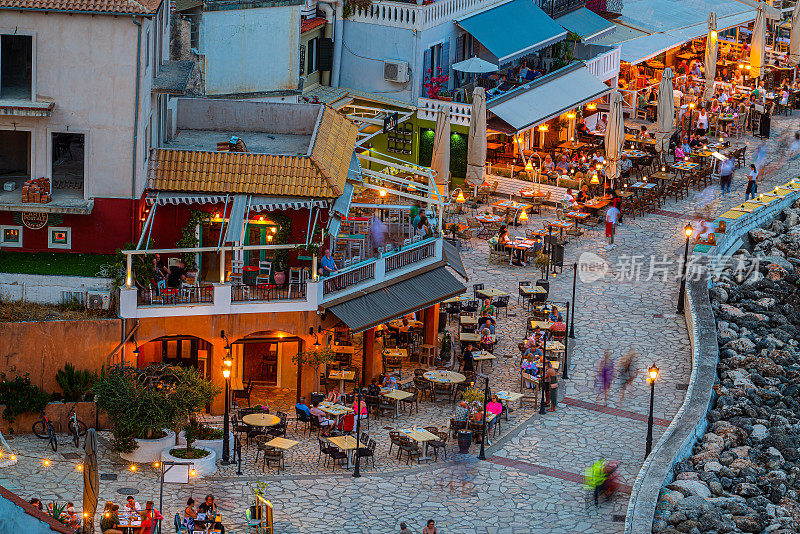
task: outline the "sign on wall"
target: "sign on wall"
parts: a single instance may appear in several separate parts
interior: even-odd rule
[[[43,228],[47,225],[49,217],[48,213],[26,212],[21,212],[21,223],[27,228],[31,230],[38,230]]]

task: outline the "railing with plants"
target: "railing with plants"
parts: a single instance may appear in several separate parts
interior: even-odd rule
[[[213,303],[213,286],[190,286],[178,289],[176,288],[142,288],[138,289],[138,305],[141,306],[181,305]]]

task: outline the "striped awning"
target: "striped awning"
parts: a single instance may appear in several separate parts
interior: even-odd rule
[[[297,197],[271,197],[255,195],[250,197],[249,213],[257,213],[267,211],[281,211],[286,210],[309,209],[313,207],[328,208],[328,200],[322,199],[309,199]],[[150,194],[146,200],[148,204],[168,205],[193,204],[225,204],[226,198],[230,200],[235,195],[196,193],[159,192]]]
[[[227,195],[223,194],[210,194],[198,193],[194,194],[186,193],[161,192],[157,193],[151,193],[146,200],[147,204],[169,205],[192,204],[211,204],[224,203]]]

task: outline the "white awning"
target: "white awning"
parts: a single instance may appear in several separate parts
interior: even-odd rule
[[[596,77],[582,64],[563,68],[563,73],[552,78],[546,77],[532,82],[504,95],[487,102],[487,109],[517,132],[542,123],[584,103],[595,99],[613,90]]]
[[[224,203],[226,199],[227,195],[223,194],[210,194],[198,193],[194,194],[188,193],[166,192],[160,192],[156,193],[151,193],[146,200],[148,204],[168,205],[191,204],[211,204]]]
[[[296,197],[273,197],[251,196],[250,212],[277,211],[289,210],[308,209],[313,207],[324,208],[328,208],[328,201],[317,199],[307,199]]]

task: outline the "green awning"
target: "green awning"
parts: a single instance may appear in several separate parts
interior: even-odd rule
[[[496,57],[499,63],[506,63],[529,54],[566,38],[567,32],[531,0],[513,0],[500,5],[457,20],[457,24],[474,37]]]
[[[466,287],[443,267],[438,267],[434,269],[369,293],[332,306],[327,309],[350,328],[353,333],[357,333],[404,315],[423,309],[466,291]]]

